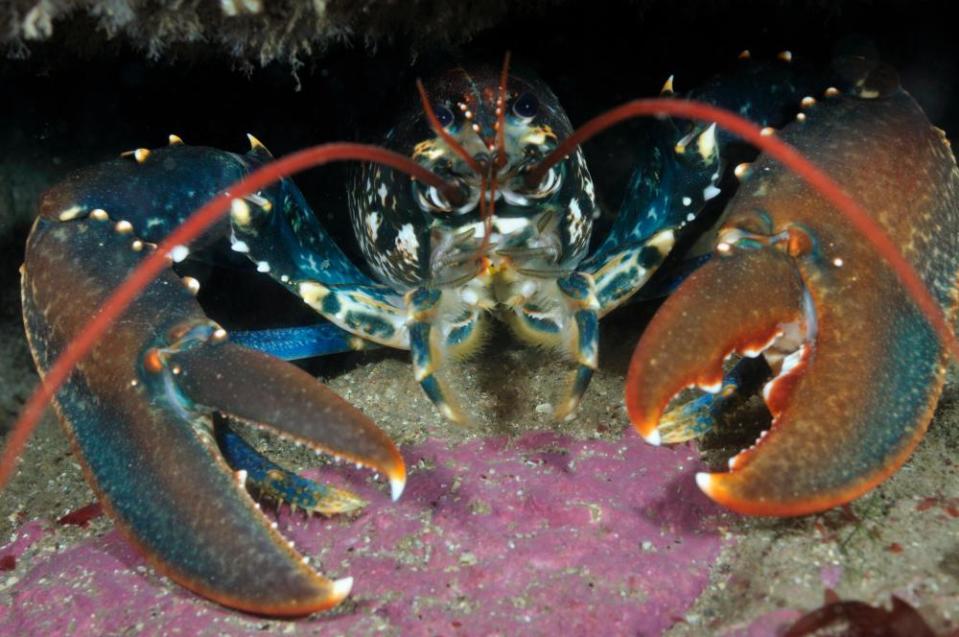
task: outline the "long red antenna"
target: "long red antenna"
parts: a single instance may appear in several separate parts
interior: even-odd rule
[[[794,147],[775,136],[763,136],[759,126],[729,111],[703,103],[693,101],[668,98],[634,100],[617,107],[589,121],[572,134],[527,175],[528,184],[539,184],[548,169],[565,158],[579,145],[591,137],[624,120],[642,116],[664,116],[679,117],[709,123],[714,122],[721,128],[736,135],[774,158],[795,173],[831,203],[874,247],[880,256],[887,261],[934,329],[954,359],[959,360],[959,343],[943,312],[916,271],[882,229],[854,199],[823,171],[802,156]]]
[[[51,366],[25,405],[13,428],[0,460],[0,490],[6,485],[13,473],[20,454],[48,404],[82,358],[87,355],[102,336],[150,282],[169,266],[169,254],[178,246],[187,245],[225,215],[234,199],[249,195],[284,177],[315,166],[335,161],[355,160],[375,162],[409,174],[413,177],[447,194],[453,187],[438,176],[405,156],[375,146],[349,143],[333,143],[305,149],[263,166],[228,187],[194,213],[161,242],[157,249],[144,259],[106,301],[96,314],[67,346]]]

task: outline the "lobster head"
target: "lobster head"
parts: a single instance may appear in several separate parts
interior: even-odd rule
[[[532,271],[571,270],[586,255],[596,207],[591,179],[580,150],[550,168],[541,179],[530,180],[531,170],[572,132],[571,123],[554,94],[543,83],[487,69],[471,71],[459,67],[433,79],[424,90],[435,121],[418,104],[387,134],[384,145],[411,158],[459,188],[460,197],[453,202],[437,189],[378,166],[365,166],[352,188],[351,217],[363,254],[378,278],[400,290],[425,283],[440,285],[456,284],[475,275],[484,257],[502,251],[520,266]]]

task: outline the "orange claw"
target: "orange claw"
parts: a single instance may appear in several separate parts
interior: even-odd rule
[[[763,392],[774,421],[753,447],[731,458],[729,473],[699,473],[697,483],[713,500],[744,514],[788,516],[820,511],[855,499],[887,478],[904,463],[927,429],[943,385],[947,350],[892,268],[844,217],[837,216],[820,194],[767,157],[756,162],[731,204],[712,261],[685,281],[654,318],[637,347],[627,377],[626,403],[633,424],[648,441],[659,444],[658,423],[672,396],[689,385],[718,389],[724,357],[733,352],[755,356],[763,349],[778,375]],[[905,91],[896,90],[872,100],[833,96],[804,111],[807,119],[784,130],[780,136],[830,174],[847,192],[852,193],[901,250],[950,319],[955,317],[959,258],[959,173],[947,143]]]

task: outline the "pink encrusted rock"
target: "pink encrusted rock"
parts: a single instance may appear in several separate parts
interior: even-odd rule
[[[332,577],[355,576],[353,595],[341,609],[288,624],[246,616],[208,602],[154,574],[115,530],[50,556],[34,557],[5,597],[8,610],[0,619],[0,634],[115,634],[135,630],[138,634],[263,635],[263,628],[314,634],[367,634],[383,629],[404,635],[575,634],[657,634],[677,621],[703,589],[722,544],[714,522],[719,510],[695,488],[696,462],[688,449],[656,449],[629,434],[620,442],[574,440],[545,432],[515,439],[493,438],[457,445],[434,441],[403,450],[411,471],[405,495],[397,504],[363,484],[369,473],[331,468],[312,472],[313,477],[342,483],[344,479],[371,499],[371,505],[356,519],[309,519],[283,510],[278,517],[280,529],[319,570]]]
[[[18,558],[41,539],[45,534],[45,525],[42,521],[34,520],[26,523],[19,527],[15,539],[8,544],[0,549],[0,557],[10,556],[14,558]]]

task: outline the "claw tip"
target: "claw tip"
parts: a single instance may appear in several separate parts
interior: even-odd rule
[[[696,481],[697,485],[706,495],[710,495],[712,479],[712,474],[705,472],[698,472],[696,475]]]
[[[391,497],[392,501],[395,502],[401,497],[405,487],[405,477],[390,477]]]
[[[649,444],[655,446],[661,446],[662,442],[661,434],[658,429],[654,429],[648,434],[642,434],[645,441]]]
[[[353,584],[353,577],[346,577],[333,581],[332,586],[332,591],[331,595],[335,600],[335,604],[338,604],[350,594]]]

